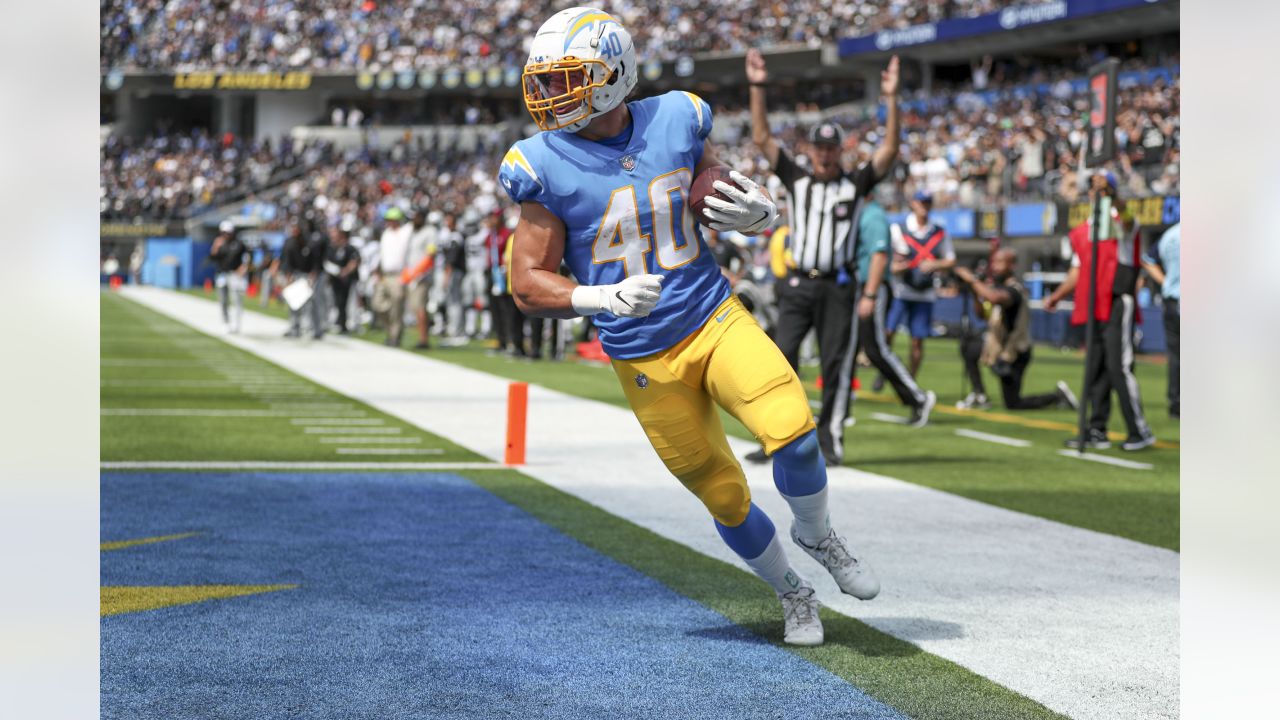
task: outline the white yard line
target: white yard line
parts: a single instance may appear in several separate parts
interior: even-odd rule
[[[366,461],[308,461],[298,462],[276,461],[147,461],[141,462],[109,461],[100,463],[100,468],[104,470],[429,470],[501,469],[508,467],[500,463],[474,462],[417,462],[395,461],[378,462]]]
[[[869,414],[869,418],[882,422],[903,425],[907,424],[911,421],[907,417],[878,412],[873,412]]]
[[[399,434],[402,428],[394,427],[343,426],[316,426],[314,427],[306,427],[303,433],[310,434],[360,434],[364,435]]]
[[[296,418],[291,420],[291,424],[298,425],[316,426],[331,425],[353,426],[368,425],[380,425],[384,423],[384,420],[377,418],[371,418],[358,420],[350,418],[336,417],[310,417],[308,418]]]
[[[955,434],[962,437],[1014,447],[1023,448],[1030,447],[1032,443],[1026,440],[999,435],[963,428],[955,429]]]
[[[832,518],[882,578],[883,593],[865,604],[840,594],[827,574],[797,551],[788,553],[831,608],[952,661],[1070,717],[1091,720],[1145,720],[1177,717],[1179,705],[1179,555],[1175,552],[1007,510],[875,474],[841,467],[829,470]],[[718,537],[703,507],[664,469],[629,410],[536,387],[529,390],[528,461],[521,472],[713,558],[746,568]],[[245,334],[224,339],[318,383],[495,460],[503,457],[508,380],[420,355],[340,337],[309,345],[275,341],[285,322],[255,313],[245,313]],[[125,287],[123,295],[208,333],[219,334],[222,324],[216,304],[163,290]],[[745,466],[755,500],[785,532],[791,513],[774,488],[769,465]],[[730,438],[730,446],[739,457],[754,448],[754,443]],[[565,417],[573,417],[575,432],[566,432]]]
[[[323,436],[319,438],[319,442],[327,444],[414,444],[423,442],[421,437],[377,436],[334,437],[330,436]]]
[[[289,410],[218,409],[214,408],[102,408],[99,413],[104,416],[145,416],[168,417],[267,417],[296,418],[307,411],[297,409]],[[357,411],[358,415],[349,418],[325,418],[339,420],[345,423],[363,422],[359,415],[364,415],[364,411]],[[334,411],[330,409],[318,411],[330,416]]]
[[[1129,469],[1142,470],[1152,470],[1154,466],[1152,464],[1132,461],[1100,454],[1086,453],[1082,455],[1076,450],[1065,449],[1056,451],[1058,455],[1065,457],[1101,463]]]
[[[437,448],[406,448],[340,447],[334,449],[337,455],[395,455],[399,456],[418,455],[437,455],[444,454],[445,450]]]

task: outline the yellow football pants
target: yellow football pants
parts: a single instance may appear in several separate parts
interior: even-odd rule
[[[672,473],[705,504],[712,516],[725,526],[737,526],[746,518],[750,502],[750,492],[740,465],[730,450],[715,404],[720,406],[743,423],[770,454],[816,427],[801,382],[781,352],[735,296],[725,301],[701,329],[666,351],[643,358],[611,361],[629,402],[655,450]]]

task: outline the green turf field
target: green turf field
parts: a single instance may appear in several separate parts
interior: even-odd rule
[[[103,294],[101,306],[101,406],[104,419],[101,428],[101,460],[106,461],[366,461],[382,459],[441,462],[483,460],[479,456],[364,405],[345,398],[247,353],[111,294]],[[384,450],[395,450],[395,455],[379,454]]]
[[[114,295],[104,294],[101,301],[102,459],[108,461],[370,460],[331,456],[332,446],[303,431],[318,419],[400,430],[394,436],[420,439],[411,445],[443,449],[443,453],[420,461],[474,461],[482,458],[353,400],[320,387],[251,354]],[[783,646],[776,600],[761,581],[748,572],[703,555],[512,470],[462,470],[458,474],[598,552],[654,578],[775,645]],[[823,609],[827,643],[817,648],[782,647],[846,680],[912,718],[946,720],[1001,718],[1045,719],[1062,717],[1033,701],[964,668],[854,619]],[[574,363],[535,365],[488,357],[480,347],[441,352],[451,360],[556,386],[569,386],[577,376],[580,392],[616,402],[612,375],[607,370]],[[274,389],[289,388],[283,400],[265,399],[261,390],[243,382],[228,383],[228,376],[260,378]],[[130,544],[106,542],[103,551]]]
[[[988,376],[988,390],[997,405],[987,412],[956,411],[962,366],[954,339],[936,339],[927,343],[920,385],[936,391],[940,401],[929,426],[914,430],[874,418],[878,415],[906,416],[909,412],[890,394],[861,393],[853,411],[857,424],[846,433],[845,465],[924,485],[1002,507],[1175,550],[1179,549],[1179,425],[1168,417],[1165,396],[1165,365],[1142,359],[1135,366],[1149,421],[1163,446],[1132,454],[1113,449],[1098,454],[1154,465],[1152,470],[1137,470],[1058,456],[1063,440],[1074,435],[1075,413],[1063,409],[1013,413],[999,406],[999,386],[994,376]],[[625,407],[625,399],[611,369],[587,362],[535,362],[491,354],[480,342],[457,348],[434,347],[430,351],[408,350],[413,331],[406,332],[406,352],[428,352],[431,357],[556,390]],[[1080,389],[1081,355],[1038,346],[1024,386],[1026,392],[1048,392],[1059,378]],[[1030,442],[1031,447],[1013,447],[957,436],[959,428]],[[727,414],[722,416],[728,433],[750,440],[747,429]],[[815,367],[801,370],[812,399],[818,399]],[[384,335],[376,329],[358,337],[380,343]],[[275,302],[264,311],[277,316],[288,315],[283,307]],[[1115,408],[1111,426],[1113,432],[1124,427]],[[905,357],[907,340],[899,335],[896,350]],[[859,375],[869,386],[873,371],[862,369]],[[255,300],[247,307],[261,311]],[[212,298],[198,289],[194,294]]]

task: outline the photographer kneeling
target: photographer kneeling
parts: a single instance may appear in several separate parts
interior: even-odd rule
[[[1016,252],[1010,248],[1002,248],[992,257],[990,270],[993,280],[989,283],[979,279],[966,267],[955,267],[954,274],[973,291],[976,312],[989,323],[983,335],[962,339],[961,352],[974,390],[959,406],[970,409],[989,406],[979,364],[985,365],[1000,377],[1005,407],[1011,410],[1028,410],[1053,406],[1077,408],[1077,400],[1065,382],[1059,381],[1055,392],[1028,396],[1022,394],[1023,377],[1031,359],[1030,312],[1028,292],[1015,277]]]

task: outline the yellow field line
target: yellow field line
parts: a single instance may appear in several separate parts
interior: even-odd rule
[[[934,408],[933,412],[965,417],[1002,424],[1014,425],[1037,429],[1072,432],[1077,432],[1078,428],[1075,424],[1049,420],[1021,417],[1003,413],[980,410],[966,410],[938,404]],[[885,404],[899,404],[899,399],[893,394],[858,391],[858,399]],[[1165,441],[1156,441],[1155,447],[1165,449],[1180,449],[1180,443]],[[1109,437],[1114,440],[1123,440],[1128,436],[1119,432],[1108,432]],[[816,391],[816,385],[811,382],[805,385]]]
[[[117,541],[104,542],[100,544],[100,551],[111,551],[135,546],[175,540],[183,539],[195,536],[199,534],[198,532],[185,533]]]

